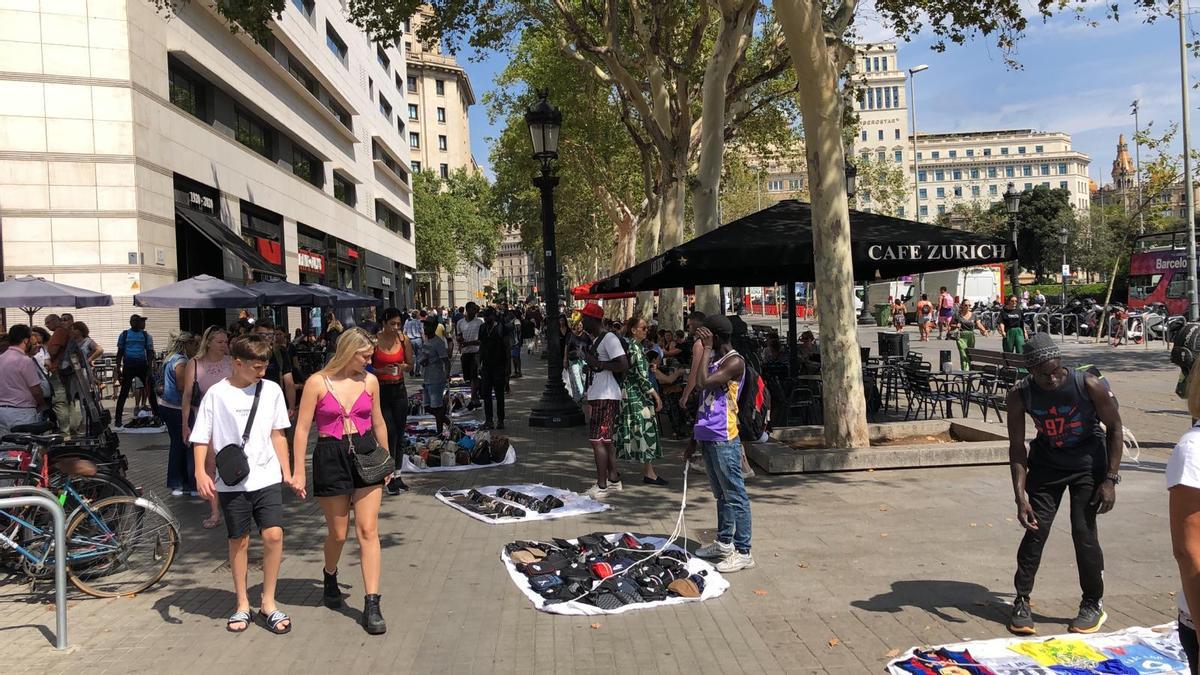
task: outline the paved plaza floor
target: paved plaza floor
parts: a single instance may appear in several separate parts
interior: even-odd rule
[[[182,522],[182,552],[162,585],[137,597],[99,601],[72,591],[69,609],[70,652],[53,651],[53,588],[0,579],[0,672],[244,673],[263,672],[527,673],[531,672],[878,673],[891,655],[910,646],[1003,636],[1019,536],[1006,465],[790,476],[759,475],[749,480],[757,568],[728,576],[731,590],[711,601],[601,617],[566,617],[537,612],[512,583],[498,558],[502,545],[515,539],[563,538],[600,530],[661,534],[673,530],[681,495],[680,443],[667,443],[659,469],[670,487],[643,486],[635,466],[625,464],[626,489],[608,499],[615,510],[590,516],[507,526],[480,524],[433,499],[436,489],[536,481],[581,492],[592,483],[592,459],[582,430],[528,429],[524,418],[543,387],[541,362],[526,356],[528,377],[514,381],[508,424],[519,458],[515,465],[470,472],[407,478],[412,491],[384,501],[380,525],[383,550],[382,607],[390,629],[384,637],[368,637],[358,624],[363,594],[355,543],[348,543],[340,571],[349,606],[338,612],[320,606],[323,521],[315,500],[286,499],[287,528],[278,602],[295,619],[292,634],[278,637],[257,626],[238,636],[226,633],[223,622],[234,607],[223,531],[199,528],[205,509],[199,499],[165,497]],[[1139,463],[1126,465],[1115,511],[1101,518],[1110,629],[1172,621],[1178,578],[1167,531],[1163,466],[1171,447],[1190,421],[1173,392],[1177,373],[1163,348],[1092,346],[1067,340],[1068,360],[1099,364],[1120,400],[1124,420],[1144,445]],[[1049,544],[1032,602],[1041,635],[1064,632],[1080,598],[1067,520],[1063,516]],[[166,436],[122,436],[134,482],[164,494]],[[693,541],[707,542],[716,521],[705,477],[691,472],[686,526]],[[912,346],[932,354],[952,343],[934,342]],[[876,329],[860,329],[861,343],[874,347]],[[253,603],[261,574],[251,570]],[[982,338],[980,347],[999,346],[996,338]]]

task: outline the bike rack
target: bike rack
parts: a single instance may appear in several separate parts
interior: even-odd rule
[[[68,645],[66,611],[66,570],[65,515],[62,507],[49,491],[41,488],[16,486],[14,487],[0,487],[0,509],[12,507],[29,506],[37,506],[45,508],[51,513],[54,523],[56,605],[56,650],[66,650]]]

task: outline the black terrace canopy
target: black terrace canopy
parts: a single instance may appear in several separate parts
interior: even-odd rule
[[[786,200],[732,222],[592,285],[592,292],[613,293],[714,284],[729,286],[762,286],[815,280],[815,268],[821,261],[814,259],[812,215],[810,203]],[[855,280],[864,281],[1009,261],[1016,257],[1012,244],[1001,239],[893,217],[850,210],[852,256]]]

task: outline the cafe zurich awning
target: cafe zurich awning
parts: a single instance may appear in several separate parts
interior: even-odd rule
[[[591,293],[617,293],[710,284],[730,286],[755,286],[815,280],[815,270],[820,261],[814,260],[811,204],[789,199],[730,223],[590,286]],[[1001,239],[903,219],[851,210],[851,244],[855,280],[865,281],[1008,261],[1016,256],[1011,244]]]

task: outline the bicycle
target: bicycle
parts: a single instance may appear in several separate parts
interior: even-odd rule
[[[60,437],[37,437],[26,466],[16,469],[0,467],[0,478],[8,483],[54,488],[61,504],[72,504],[65,531],[67,574],[72,583],[83,592],[96,597],[117,597],[140,593],[160,581],[172,564],[179,546],[178,523],[168,510],[152,498],[143,495],[117,494],[94,499],[85,493],[100,491],[124,491],[128,484],[103,475],[78,476],[63,472],[57,481],[50,479],[48,450]],[[32,507],[0,512],[0,542],[13,551],[22,571],[31,579],[47,578],[53,572],[53,544],[52,527],[45,524],[45,513]]]

